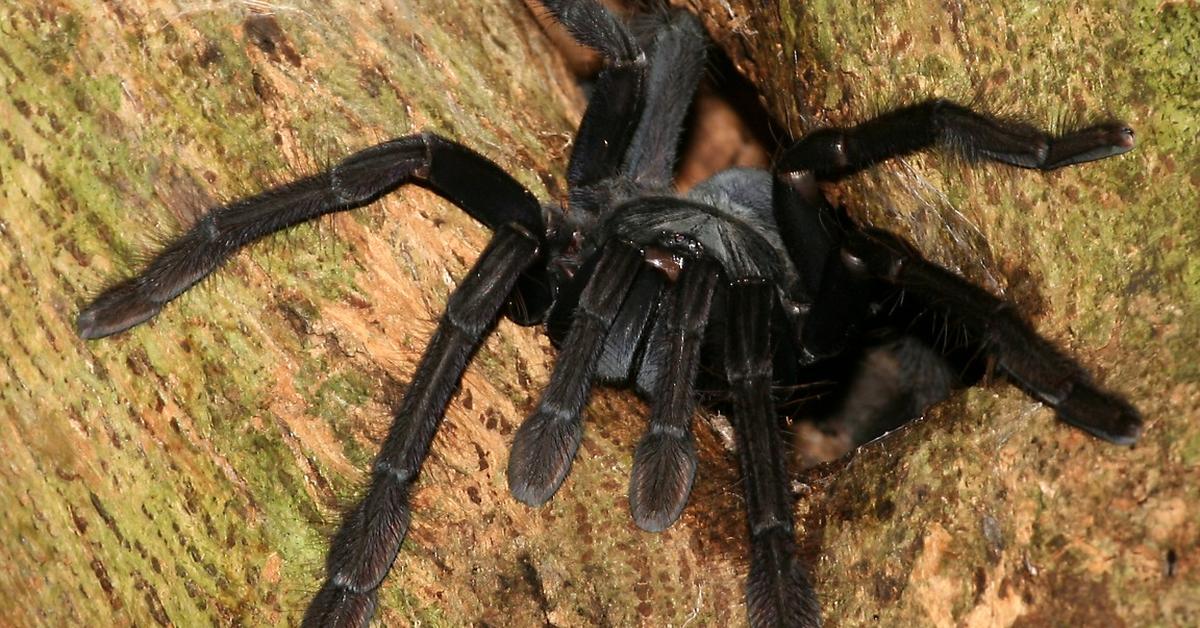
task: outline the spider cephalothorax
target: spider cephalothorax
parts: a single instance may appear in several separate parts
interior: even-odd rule
[[[792,501],[780,431],[780,395],[839,371],[838,362],[886,353],[902,381],[867,401],[846,400],[857,443],[913,417],[952,388],[970,383],[968,366],[982,357],[1027,393],[1053,407],[1062,420],[1116,443],[1136,440],[1142,422],[1130,404],[1092,384],[1084,371],[1034,332],[1005,302],[928,262],[898,236],[857,225],[828,203],[818,187],[887,159],[938,145],[967,157],[1044,170],[1120,154],[1132,148],[1132,130],[1111,121],[1057,136],[936,99],[896,110],[851,128],[816,130],[788,149],[771,170],[723,170],[681,196],[672,186],[679,133],[704,65],[705,35],[694,18],[684,13],[658,15],[637,35],[594,0],[545,0],[549,13],[605,60],[575,140],[567,175],[570,194],[566,208],[541,203],[499,167],[456,142],[428,133],[403,137],[365,149],[323,172],[214,209],[160,251],[140,274],[106,289],[78,318],[79,333],[86,338],[104,337],[143,322],[245,245],[276,231],[332,212],[361,207],[411,182],[444,196],[494,231],[493,239],[447,303],[371,472],[370,487],[332,540],[325,582],[305,615],[305,625],[365,625],[409,525],[409,494],[446,407],[474,353],[502,313],[523,324],[545,324],[560,353],[540,402],[515,435],[508,470],[509,488],[523,502],[536,506],[550,499],[566,477],[582,437],[581,415],[594,383],[632,387],[651,401],[650,424],[636,451],[629,493],[632,516],[646,530],[662,530],[677,519],[690,494],[697,456],[690,422],[701,390],[721,391],[702,401],[726,408],[733,420],[746,494],[751,552],[747,590],[749,619],[755,626],[810,626],[820,624],[816,595],[794,553]],[[851,398],[878,369],[861,368],[843,384]],[[955,327],[954,343],[937,339],[946,326]]]

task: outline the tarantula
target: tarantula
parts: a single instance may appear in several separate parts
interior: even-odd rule
[[[167,244],[139,274],[109,287],[78,315],[78,333],[92,340],[143,323],[243,247],[271,233],[329,213],[362,207],[411,182],[447,198],[495,233],[447,304],[371,470],[370,487],[333,536],[323,585],[305,614],[305,626],[365,626],[410,523],[409,494],[449,402],[475,352],[502,314],[523,325],[545,324],[559,354],[540,403],[515,434],[507,474],[515,498],[534,507],[550,499],[567,476],[582,437],[581,415],[594,383],[631,387],[651,402],[649,427],[636,449],[629,496],[633,519],[646,530],[663,530],[679,517],[691,490],[698,459],[690,422],[702,390],[724,391],[703,400],[726,409],[732,418],[746,494],[750,547],[747,593],[749,621],[754,626],[817,626],[820,622],[818,603],[804,566],[795,558],[792,501],[781,433],[780,392],[826,377],[843,361],[880,346],[902,364],[903,382],[892,397],[870,404],[853,437],[858,442],[918,415],[948,387],[972,383],[967,374],[983,359],[1031,396],[1053,407],[1061,420],[1117,444],[1136,440],[1142,421],[1130,403],[1093,385],[1084,370],[1031,329],[1011,305],[924,259],[898,235],[856,225],[817,188],[898,156],[941,145],[966,157],[1044,171],[1120,154],[1133,147],[1133,131],[1120,122],[1106,122],[1057,136],[936,99],[901,108],[853,127],[815,130],[787,149],[771,170],[731,169],[719,172],[682,195],[673,188],[673,170],[683,122],[703,72],[707,38],[697,19],[686,13],[662,13],[633,29],[594,0],[542,0],[550,15],[605,60],[576,135],[568,167],[569,198],[565,206],[540,202],[492,161],[453,141],[430,133],[405,136],[357,152],[325,171],[210,210],[188,230]]]

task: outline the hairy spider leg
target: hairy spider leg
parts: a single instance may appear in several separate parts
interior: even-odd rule
[[[913,294],[957,323],[995,359],[997,367],[1029,395],[1054,408],[1059,419],[1107,441],[1127,445],[1136,441],[1142,429],[1142,420],[1138,412],[1125,400],[1096,386],[1082,367],[1035,331],[1015,310],[1012,305],[946,270],[923,259],[909,243],[892,234],[876,229],[848,233],[844,251],[854,267],[907,293]]]
[[[449,297],[444,314],[421,359],[372,468],[370,486],[361,501],[347,514],[332,540],[326,563],[326,580],[306,611],[302,626],[314,628],[332,626],[365,627],[373,613],[378,588],[392,566],[410,523],[409,495],[451,398],[470,360],[494,324],[521,273],[537,259],[541,239],[515,223],[500,226],[470,272]]]
[[[801,329],[794,331],[797,342],[798,360],[805,365],[840,354],[853,330],[865,314],[869,297],[869,287],[861,272],[853,272],[843,255],[842,246],[846,230],[854,228],[843,213],[831,206],[818,187],[815,176],[810,170],[791,173],[777,173],[773,185],[775,196],[775,216],[790,258],[798,268],[810,311],[801,319]]]
[[[808,171],[795,172],[776,172],[772,185],[772,200],[773,214],[784,247],[798,274],[802,299],[809,303],[816,298],[829,256],[835,253],[840,244],[843,230],[839,215],[829,204],[817,186],[814,175]]]
[[[886,160],[942,145],[972,160],[985,159],[1020,167],[1048,170],[1122,154],[1133,148],[1133,130],[1120,121],[1106,122],[1056,136],[1027,125],[999,119],[946,100],[934,99],[891,111],[849,128],[828,127],[811,132],[788,149],[775,165],[775,217],[787,249],[810,296],[820,291],[820,285],[846,286],[839,279],[826,278],[826,274],[842,272],[827,262],[840,255],[841,232],[852,227],[841,212],[831,207],[817,187],[818,181],[837,181]],[[828,340],[825,347],[818,347],[821,337],[828,339],[845,335],[836,333],[811,333],[806,344],[817,356],[835,354],[841,346]],[[825,290],[825,295],[840,301],[857,298],[854,290],[846,291],[842,297]],[[824,323],[837,324],[838,318],[832,316]]]
[[[628,151],[624,172],[643,188],[665,190],[672,186],[683,123],[705,70],[705,53],[708,43],[706,34],[696,16],[680,11],[672,13],[647,16],[654,31],[641,38],[650,59],[646,88],[645,107]]]
[[[619,173],[645,104],[646,56],[624,23],[595,0],[543,0],[542,5],[580,43],[598,52],[606,63],[592,90],[592,94],[576,135],[568,167],[567,177],[572,193],[607,180]],[[572,205],[578,200],[572,195]]]
[[[1055,137],[1027,125],[1001,120],[944,100],[931,100],[896,110],[850,128],[824,128],[807,135],[785,153],[776,165],[777,219],[793,262],[819,268],[814,303],[798,336],[801,353],[809,362],[839,353],[847,337],[866,316],[872,289],[867,280],[885,279],[903,290],[930,298],[945,314],[961,321],[999,360],[1002,368],[1024,391],[1055,408],[1061,420],[1112,442],[1127,444],[1135,441],[1141,429],[1141,416],[1123,399],[1093,387],[1083,369],[1035,332],[1007,303],[922,258],[911,245],[880,230],[859,230],[843,214],[831,207],[817,188],[817,180],[835,181],[880,162],[941,144],[968,158],[990,160],[1026,168],[1048,170],[1122,154],[1134,147],[1133,130],[1121,122],[1105,122]],[[829,248],[823,262],[797,245],[805,237]],[[972,304],[970,298],[988,298]]]
[[[451,201],[493,230],[506,223],[517,223],[540,237],[545,232],[540,207],[532,194],[492,162],[463,146],[428,132],[390,140],[355,153],[328,170],[207,211],[191,228],[167,244],[139,274],[107,288],[77,316],[78,335],[89,340],[121,332],[154,317],[165,305],[212,272],[239,249],[267,235],[326,214],[362,207],[409,182],[427,187]]]
[[[599,358],[596,377],[601,384],[617,387],[625,387],[633,383],[643,364],[646,354],[650,352],[650,337],[656,321],[664,310],[664,296],[668,286],[668,277],[648,261],[644,261],[605,339],[604,349]],[[559,322],[561,337],[569,329],[570,319],[565,314]],[[588,269],[586,275],[581,272],[573,282],[579,282],[580,276],[590,276],[592,269]]]
[[[581,414],[588,401],[595,378],[598,360],[608,331],[617,315],[642,261],[642,251],[628,243],[615,241],[604,246],[594,271],[582,293],[566,338],[562,345],[550,378],[535,412],[526,419],[515,434],[510,454],[507,476],[511,493],[520,501],[531,506],[541,505],[551,498],[568,474],[582,436]]]
[[[962,383],[964,373],[949,361],[943,351],[933,347],[921,337],[905,334],[882,343],[870,345],[864,349],[852,373],[842,399],[836,410],[821,418],[821,430],[827,434],[843,438],[843,447],[847,450],[870,441],[902,426],[949,396],[954,388]],[[816,464],[825,460],[818,458],[810,460]]]
[[[894,110],[848,128],[828,127],[811,132],[787,150],[776,164],[776,220],[790,255],[809,294],[829,315],[808,318],[800,340],[802,359],[812,361],[839,354],[854,323],[862,317],[850,315],[863,310],[868,291],[862,279],[846,266],[840,245],[843,231],[854,228],[841,212],[829,206],[817,186],[818,181],[837,181],[892,158],[940,146],[972,160],[988,160],[1020,167],[1047,170],[1123,154],[1134,146],[1133,131],[1122,122],[1110,121],[1055,136],[1031,126],[983,114],[947,100],[934,99]]]
[[[164,305],[213,271],[237,250],[269,234],[326,214],[363,206],[406,183],[416,183],[437,192],[497,233],[466,279],[452,295],[438,328],[429,344],[374,467],[371,484],[362,502],[347,516],[332,542],[326,565],[327,580],[304,616],[306,626],[365,626],[373,612],[376,590],[391,566],[409,525],[408,493],[465,366],[512,293],[518,277],[538,260],[545,229],[540,207],[533,195],[491,161],[452,141],[427,133],[395,139],[357,152],[326,171],[208,211],[192,228],[168,244],[141,273],[108,289],[80,314],[77,323],[81,337],[96,338],[122,331],[154,316]]]
[[[804,568],[795,556],[795,536],[789,478],[784,457],[784,449],[771,390],[773,379],[771,340],[770,335],[774,299],[772,287],[762,279],[742,279],[733,282],[727,289],[728,320],[733,323],[726,338],[726,374],[732,394],[733,406],[732,417],[738,444],[738,456],[745,486],[747,515],[750,534],[750,569],[747,581],[748,618],[753,627],[820,627],[819,603]]]
[[[1134,131],[1123,122],[1109,121],[1055,136],[1029,125],[1005,120],[977,112],[951,101],[934,99],[894,110],[849,128],[823,128],[808,134],[785,152],[776,165],[776,172],[812,171],[820,180],[834,181],[861,171],[883,161],[939,145],[943,146],[971,160],[990,160],[1024,168],[1047,170],[1115,156],[1131,150],[1134,145]]]
[[[821,192],[814,173],[807,171],[774,174],[773,180],[774,214],[787,254],[798,270],[800,289],[797,294],[804,311],[792,321],[796,363],[808,372],[799,376],[804,380],[828,380],[830,369],[845,368],[845,362],[829,364],[843,356],[871,310],[875,285],[860,271],[853,270],[855,260],[846,257],[843,246],[846,231],[856,228],[842,209],[833,207]],[[920,415],[927,407],[947,397],[956,379],[945,356],[913,337],[905,336],[865,349],[858,364],[848,374],[852,379],[845,393],[843,406],[822,420],[823,429],[842,438],[846,449],[866,442]]]
[[[842,213],[830,206],[817,186],[817,181],[836,181],[893,158],[941,145],[971,160],[985,159],[1020,167],[1048,170],[1122,154],[1134,146],[1134,132],[1122,122],[1110,121],[1055,136],[1031,126],[983,114],[948,100],[933,99],[892,111],[848,128],[828,127],[809,133],[785,152],[775,165],[776,220],[792,261],[796,265],[806,290],[830,315],[808,319],[800,341],[802,358],[811,361],[839,353],[857,317],[845,315],[862,309],[866,287],[851,275],[839,245],[845,230],[854,228]]]
[[[649,531],[662,531],[676,521],[688,501],[697,468],[697,453],[692,428],[692,418],[697,400],[695,385],[708,318],[719,275],[719,267],[705,258],[687,259],[671,292],[670,301],[661,315],[665,320],[667,353],[660,358],[661,368],[652,403],[649,425],[636,449],[630,483],[629,501],[633,517],[638,526]]]

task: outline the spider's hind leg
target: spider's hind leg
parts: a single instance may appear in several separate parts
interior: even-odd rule
[[[598,183],[619,174],[645,104],[645,84],[648,64],[645,54],[626,25],[596,0],[542,0],[542,5],[581,44],[599,53],[606,63],[593,88],[592,95],[576,135],[567,173],[568,182],[572,190]]]
[[[645,107],[628,150],[625,169],[629,176],[645,187],[664,189],[670,187],[674,174],[683,123],[705,70],[707,36],[697,18],[690,13],[679,11],[672,14],[645,16],[635,25],[652,30],[640,36],[651,58],[647,78]]]
[[[1134,148],[1134,132],[1123,122],[1109,121],[1055,136],[1034,127],[977,112],[959,104],[945,100],[935,99],[894,110],[852,127],[819,129],[807,135],[789,149],[777,163],[776,169],[781,172],[811,171],[821,180],[841,179],[884,161],[938,145],[942,145],[970,159],[990,160],[1024,168],[1049,170],[1121,154]]]
[[[976,342],[995,360],[996,367],[1029,395],[1053,408],[1061,420],[1103,439],[1119,444],[1132,444],[1140,435],[1143,421],[1136,409],[1124,399],[1096,386],[1082,367],[1035,331],[1015,310],[1012,305],[940,267],[925,260],[903,240],[889,233],[872,229],[849,234],[844,245],[845,254],[865,273],[919,299],[945,316],[948,323]]]
[[[797,456],[805,468],[836,459],[854,448],[874,440],[920,416],[930,407],[948,397],[953,389],[967,383],[957,362],[952,364],[943,351],[912,335],[901,335],[844,354],[839,361],[822,361],[814,377],[828,376],[831,371],[840,373],[845,383],[810,405],[816,431],[797,439]]]
[[[748,615],[751,626],[813,628],[821,625],[818,601],[804,568],[795,557],[795,535],[790,483],[784,457],[784,446],[771,391],[773,376],[770,332],[774,299],[771,287],[763,281],[744,280],[732,283],[727,292],[728,320],[739,322],[726,337],[726,372],[733,399],[733,422],[738,442],[738,453],[746,495],[746,505],[750,530],[750,571],[747,582]]]

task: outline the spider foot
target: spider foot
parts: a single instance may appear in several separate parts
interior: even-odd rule
[[[1064,399],[1055,404],[1056,413],[1060,420],[1098,437],[1119,445],[1131,445],[1139,439],[1143,428],[1143,420],[1135,408],[1124,400],[1103,392],[1087,384],[1076,383]]]
[[[647,434],[640,442],[636,451],[629,493],[631,511],[636,524],[642,529],[653,532],[663,531],[677,520],[687,503],[692,487],[697,466],[697,454],[694,440],[686,433],[657,432]]]
[[[129,279],[106,290],[78,315],[76,322],[78,334],[85,339],[95,339],[118,333],[144,322],[158,314],[164,304],[150,300],[146,295],[140,283],[135,279]]]
[[[579,422],[562,420],[548,413],[538,412],[523,423],[515,436],[509,459],[508,478],[510,491],[516,499],[530,506],[541,506],[553,496],[566,478],[582,437],[582,427]]]
[[[376,606],[377,596],[375,591],[365,593],[357,592],[331,582],[327,582],[313,599],[302,621],[301,628],[352,627],[364,627],[368,625]]]
[[[821,624],[819,603],[809,577],[802,566],[794,557],[794,541],[790,528],[778,527],[756,535],[752,542],[750,570],[747,581],[748,616],[750,625],[755,628],[819,628]]]
[[[1047,170],[1106,158],[1122,154],[1131,150],[1135,146],[1134,131],[1127,125],[1120,122],[1108,122],[1065,134],[1054,139],[1050,145],[1041,168]]]

